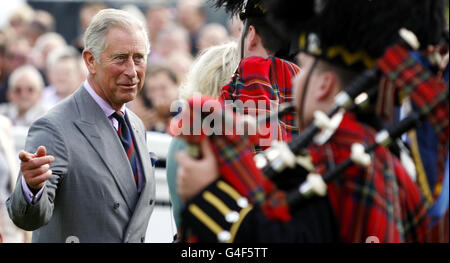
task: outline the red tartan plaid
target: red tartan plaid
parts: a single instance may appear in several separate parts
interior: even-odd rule
[[[443,78],[431,73],[422,65],[415,60],[404,47],[397,45],[388,49],[383,58],[379,60],[377,64],[390,81],[393,86],[388,93],[385,88],[392,85],[382,85],[380,94],[384,94],[379,103],[383,104],[387,101],[392,101],[396,94],[402,93],[407,96],[410,96],[411,100],[420,110],[427,109],[441,99],[448,87]],[[449,135],[449,102],[447,102],[433,110],[432,114],[428,114],[427,119],[432,124],[440,142],[438,146],[438,172],[437,185],[443,182],[444,174],[444,168],[446,157],[448,151]],[[434,200],[438,197],[440,193],[437,188],[433,192]]]
[[[253,150],[258,140],[258,134],[252,136],[244,135],[240,135],[235,131],[236,125],[226,125],[226,121],[236,123],[241,121],[241,116],[231,112],[221,103],[222,111],[218,112],[217,110],[205,111],[204,105],[217,100],[206,97],[195,97],[189,100],[190,120],[192,124],[194,118],[201,118],[212,117],[217,120],[222,120],[222,127],[231,127],[232,131],[225,131],[222,133],[211,136],[206,136],[203,129],[201,135],[183,134],[182,138],[193,144],[198,144],[203,140],[207,139],[212,147],[218,162],[219,171],[222,177],[238,191],[242,195],[246,197],[254,204],[261,206],[265,214],[270,218],[285,221],[290,220],[290,215],[284,192],[278,190],[272,182],[264,177],[261,171],[257,168],[253,158],[255,154]],[[170,130],[172,134],[180,134],[179,130],[182,128],[182,122],[178,121],[171,122]],[[194,105],[200,107],[196,109]]]
[[[417,186],[411,180],[400,164],[399,160],[392,156],[388,150],[379,146],[372,155],[373,161],[367,169],[356,165],[349,168],[336,179],[328,184],[328,193],[332,206],[340,227],[340,235],[343,242],[364,242],[368,237],[375,236],[382,242],[425,242],[428,220],[422,196]],[[329,142],[322,146],[313,145],[309,147],[313,162],[316,168],[316,172],[322,174],[350,157],[351,145],[356,142],[365,145],[370,145],[374,143],[375,131],[357,122],[352,114],[346,113],[340,126]]]
[[[277,106],[283,103],[289,103],[293,101],[292,78],[301,70],[298,66],[292,63],[273,57],[265,59],[261,57],[252,57],[248,58],[244,58],[240,63],[236,73],[231,82],[223,87],[221,93],[221,99],[235,101],[240,100],[243,104],[247,101],[265,101],[266,108],[248,109],[250,111],[255,111],[258,116],[264,115],[271,112],[270,105],[271,100]],[[278,140],[289,141],[293,134],[298,134],[298,129],[295,125],[296,118],[294,109],[282,117],[278,122],[279,125],[277,134],[271,134],[273,138],[277,138]],[[262,146],[263,150],[268,146]],[[261,137],[266,138],[271,135]],[[247,109],[244,113],[248,113]]]
[[[411,97],[411,100],[420,108],[427,107],[439,99],[439,97],[448,87],[442,78],[439,79],[425,69],[421,64],[416,62],[409,54],[407,50],[400,45],[396,45],[388,50],[383,58],[378,61],[378,66],[391,81],[395,85],[392,96],[396,93],[403,92]],[[448,104],[438,107],[427,117],[432,124],[435,125],[438,133],[448,127]]]

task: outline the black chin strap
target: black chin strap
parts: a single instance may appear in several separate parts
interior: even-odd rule
[[[246,18],[243,22],[243,29],[241,33],[241,61],[244,57],[244,52],[245,46],[244,48],[245,42],[245,37],[248,31],[248,26],[247,28],[248,21]]]
[[[244,57],[244,50],[245,40],[245,36],[248,30],[247,29],[247,19],[246,19],[244,20],[243,21],[243,28],[241,34],[240,40],[241,42],[241,58],[240,60],[241,62]],[[239,64],[237,65],[232,78],[232,85],[234,89],[237,87],[238,83],[241,79],[240,78],[239,68],[241,63],[237,63]],[[233,100],[234,102],[234,99]]]
[[[303,90],[302,89],[301,103],[299,106],[298,119],[299,117],[299,128],[303,128],[305,127],[304,116],[303,117],[304,112],[304,108],[305,100],[311,77],[314,70],[318,62],[318,59],[315,57],[312,65],[310,69],[306,78],[305,84]]]

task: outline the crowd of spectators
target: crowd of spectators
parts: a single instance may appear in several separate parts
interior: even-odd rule
[[[0,231],[0,241],[29,241],[29,234],[14,228],[9,223],[5,210],[4,201],[15,183],[13,175],[17,176],[18,166],[17,160],[11,160],[11,154],[17,158],[17,153],[23,148],[29,125],[80,87],[86,77],[87,69],[81,56],[84,46],[82,33],[73,39],[65,39],[61,32],[56,32],[57,25],[66,21],[57,20],[51,12],[34,8],[27,4],[23,4],[10,14],[6,24],[0,27],[0,126],[2,134],[0,138]],[[145,84],[137,99],[128,105],[143,121],[149,131],[165,132],[170,116],[170,104],[178,98],[178,88],[183,82],[196,56],[209,47],[226,43],[238,39],[241,25],[236,18],[224,24],[208,21],[206,14],[207,4],[205,0],[179,0],[177,1],[149,1],[148,6],[144,8],[124,3],[122,9],[132,13],[147,25],[151,47],[151,51],[148,58],[148,70]],[[78,26],[82,32],[86,29],[94,15],[102,9],[112,7],[106,2],[96,2],[86,1],[80,9]]]

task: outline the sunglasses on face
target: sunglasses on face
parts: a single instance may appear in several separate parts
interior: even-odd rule
[[[8,53],[6,55],[6,59],[11,60],[26,61],[26,56],[18,54],[14,54]]]
[[[33,93],[37,91],[37,89],[32,87],[24,88],[19,87],[17,88],[13,88],[12,91],[13,92],[16,94],[27,93]]]

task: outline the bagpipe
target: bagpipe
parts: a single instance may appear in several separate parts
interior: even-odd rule
[[[352,82],[348,88],[342,91],[336,96],[334,108],[327,114],[315,111],[314,120],[299,136],[295,137],[288,143],[275,141],[271,147],[256,155],[254,159],[257,166],[272,181],[279,179],[286,169],[301,166],[310,172],[312,168],[306,159],[305,150],[310,144],[323,145],[331,138],[338,127],[344,113],[357,111],[365,107],[379,95],[379,79],[384,75],[391,79],[397,87],[389,96],[401,96],[413,102],[420,107],[404,119],[378,132],[375,138],[375,143],[366,146],[356,143],[352,145],[350,158],[321,175],[309,172],[305,181],[294,190],[287,193],[287,201],[291,209],[297,206],[314,195],[322,196],[326,195],[327,184],[340,175],[348,168],[356,164],[367,168],[371,162],[371,155],[378,146],[388,147],[409,130],[419,127],[424,119],[428,119],[435,127],[436,132],[440,134],[440,141],[444,147],[448,144],[448,86],[443,80],[429,72],[409,55],[408,49],[417,50],[420,45],[412,32],[403,29],[399,32],[402,39],[401,43],[388,48],[383,57],[378,60],[374,68],[366,70]],[[276,114],[281,115],[292,107],[292,105],[286,105]],[[447,44],[446,52],[448,52],[448,32],[443,34]]]
[[[276,141],[266,150],[255,155],[252,146],[258,143],[258,135],[236,134],[235,130],[206,134],[203,130],[194,137],[191,129],[184,137],[188,142],[191,155],[197,158],[201,157],[197,146],[200,140],[208,138],[217,157],[221,176],[252,203],[260,206],[269,219],[288,221],[292,212],[305,201],[314,196],[325,196],[327,192],[327,185],[347,169],[355,165],[367,167],[372,163],[371,154],[380,146],[387,147],[408,130],[415,128],[426,118],[433,123],[440,123],[440,128],[435,130],[441,134],[440,138],[448,144],[448,85],[437,75],[429,72],[410,56],[409,50],[418,50],[418,42],[412,33],[402,29],[403,41],[387,49],[374,68],[366,70],[360,75],[344,90],[336,96],[334,108],[328,113],[316,112],[313,123],[288,143]],[[420,108],[400,121],[378,132],[374,143],[366,146],[356,143],[352,145],[350,157],[322,174],[316,174],[306,153],[309,145],[324,145],[332,138],[339,127],[345,112],[353,112],[366,107],[379,96],[379,83],[382,76],[389,77],[396,87],[389,96],[400,95],[404,98],[409,98]],[[213,100],[204,97],[196,104],[194,99],[189,102],[190,115],[189,120],[192,129],[195,112],[200,112],[200,119],[214,119],[210,124],[214,126],[226,127],[228,123],[246,123],[241,125],[252,126],[251,121],[237,114],[227,115],[225,111],[218,112],[204,111],[204,106]],[[300,185],[281,191],[276,182],[282,180],[287,169],[295,169],[300,166],[304,177]],[[291,110],[294,105],[282,105],[276,114],[280,115]],[[215,118],[211,118],[211,113],[215,114]],[[176,126],[181,127],[177,120]]]

